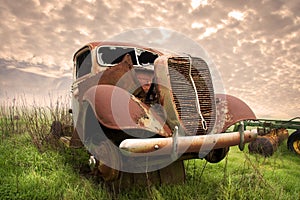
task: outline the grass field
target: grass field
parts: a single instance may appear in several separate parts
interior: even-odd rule
[[[209,164],[202,160],[190,160],[185,163],[187,172],[187,182],[183,185],[174,185],[150,186],[147,188],[131,188],[118,194],[107,191],[102,183],[97,182],[93,177],[90,177],[83,173],[80,169],[86,165],[88,156],[84,150],[80,149],[75,150],[49,147],[49,149],[41,153],[32,142],[31,137],[27,134],[17,134],[1,140],[0,144],[0,199],[110,199],[114,198],[119,199],[300,199],[300,172],[299,168],[300,164],[300,158],[286,150],[284,145],[270,158],[265,158],[260,156],[250,155],[245,152],[241,152],[236,148],[231,148],[230,152],[227,158],[217,164]]]
[[[219,163],[215,164],[208,163],[204,160],[191,160],[185,162],[187,176],[186,183],[182,185],[153,185],[146,187],[134,187],[128,186],[128,189],[118,192],[109,191],[103,184],[85,170],[88,160],[88,153],[83,149],[69,149],[59,145],[54,145],[53,141],[48,139],[50,124],[54,119],[66,120],[64,112],[54,112],[56,109],[50,108],[53,113],[47,114],[47,109],[37,108],[25,111],[3,106],[0,110],[0,122],[1,126],[0,133],[0,199],[127,199],[285,199],[300,199],[300,157],[288,151],[285,142],[272,157],[267,158],[257,155],[250,155],[246,147],[243,153],[236,147],[231,148],[227,157]],[[15,114],[20,115],[16,119]]]

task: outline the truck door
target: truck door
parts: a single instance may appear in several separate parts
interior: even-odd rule
[[[79,93],[79,90],[78,85],[82,82],[86,80],[91,74],[92,68],[92,60],[91,53],[90,49],[87,47],[79,51],[74,57],[74,61],[73,59],[74,64],[73,71],[73,82],[71,90],[72,94],[72,108],[73,114],[74,124],[77,124],[77,120],[79,113],[79,103],[81,96]]]

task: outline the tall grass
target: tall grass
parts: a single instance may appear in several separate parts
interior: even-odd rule
[[[43,151],[43,144],[47,143],[51,138],[50,131],[51,123],[54,121],[59,121],[63,124],[72,124],[72,117],[69,113],[69,101],[67,97],[60,96],[57,100],[50,101],[49,105],[45,106],[39,106],[35,101],[28,103],[25,96],[20,96],[17,98],[9,99],[0,103],[0,113],[1,135],[2,139],[12,134],[28,133],[30,136],[33,143],[38,149],[38,150]],[[51,96],[49,93],[49,99]]]

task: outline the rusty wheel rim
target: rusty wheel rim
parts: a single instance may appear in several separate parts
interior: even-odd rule
[[[300,154],[300,140],[297,140],[293,142],[293,147],[296,153],[299,154]]]

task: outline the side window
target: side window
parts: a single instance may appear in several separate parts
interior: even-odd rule
[[[89,50],[87,50],[79,55],[76,59],[76,78],[82,77],[83,76],[91,72],[92,62],[91,58],[91,54]]]

